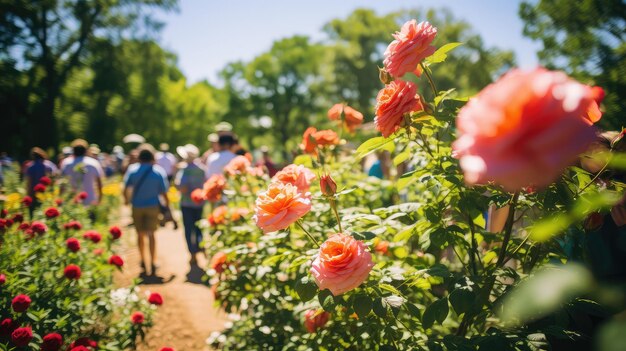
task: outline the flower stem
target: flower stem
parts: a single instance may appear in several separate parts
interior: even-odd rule
[[[303,230],[310,240],[314,243],[317,248],[320,248],[320,246],[318,242],[313,237],[304,227],[298,219],[295,223],[297,224],[299,228]]]
[[[340,216],[339,216],[336,204],[336,200],[334,198],[330,198],[330,206],[332,209],[337,220],[339,231],[341,233],[343,233]]]
[[[423,63],[419,63],[422,68],[426,76],[430,86],[433,92],[433,98],[437,96],[438,92],[436,88],[433,80],[429,70]]]

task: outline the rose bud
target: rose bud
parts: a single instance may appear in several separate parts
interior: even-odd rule
[[[320,181],[320,188],[323,195],[330,197],[336,195],[337,185],[335,182],[329,174],[326,174],[321,176]]]

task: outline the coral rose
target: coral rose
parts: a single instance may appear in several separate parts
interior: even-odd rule
[[[31,300],[29,296],[22,294],[15,296],[14,298],[11,305],[13,310],[18,313],[25,312],[29,307],[31,303]]]
[[[24,347],[28,345],[33,338],[33,335],[31,327],[21,327],[14,330],[11,335],[11,340],[16,346],[20,347]]]
[[[227,255],[223,252],[217,252],[211,259],[210,264],[209,262],[209,267],[213,269],[218,273],[222,273],[224,270],[227,264]]]
[[[137,312],[133,312],[130,317],[132,323],[138,325],[143,324],[145,320],[145,317],[143,313],[139,311],[135,311]]]
[[[327,115],[330,120],[340,120],[343,112],[344,106],[344,104],[339,103],[334,105],[328,110]]]
[[[410,112],[423,110],[423,106],[420,97],[416,94],[417,86],[413,83],[400,80],[395,80],[380,90],[377,96],[376,115],[374,122],[377,128],[384,137],[388,137],[396,131],[403,122],[405,114]]]
[[[349,131],[352,132],[360,125],[363,123],[364,118],[362,113],[353,108],[349,106],[345,106],[344,111],[344,123]]]
[[[591,87],[591,91],[593,99],[583,116],[585,121],[590,125],[595,123],[601,119],[602,113],[599,107],[604,98],[605,94],[604,90],[601,87],[595,86]]]
[[[232,159],[224,168],[225,173],[231,176],[241,175],[246,173],[251,164],[250,160],[244,156],[239,155]]]
[[[319,329],[324,327],[328,321],[330,317],[330,313],[320,309],[319,310],[315,309],[310,309],[305,312],[304,321],[304,325],[309,333],[314,333]]]
[[[81,270],[79,266],[73,264],[69,264],[64,270],[64,276],[68,279],[72,280],[76,280],[80,278],[81,274]]]
[[[221,205],[214,209],[210,215],[209,214],[208,220],[210,225],[213,226],[221,224],[225,224],[228,212],[228,207],[224,205]]]
[[[325,146],[336,145],[340,142],[338,134],[332,130],[321,130],[313,133],[312,136],[314,139],[317,146]]]
[[[68,238],[66,241],[66,245],[69,250],[73,252],[76,252],[80,250],[80,242],[78,239],[74,238]]]
[[[119,239],[122,235],[122,233],[121,229],[117,226],[113,226],[109,228],[109,232],[114,240],[115,240]]]
[[[383,64],[387,72],[393,76],[398,78],[403,76],[406,72],[413,72],[419,77],[421,73],[417,66],[427,57],[433,54],[436,50],[435,46],[430,45],[434,39],[438,30],[427,22],[422,22],[418,24],[414,19],[405,23],[401,28],[400,32],[397,32],[392,36],[396,39],[390,43],[385,52]]]
[[[316,154],[316,150],[317,144],[315,140],[312,135],[318,130],[314,127],[310,127],[305,130],[303,137],[300,147],[303,151],[304,153],[311,154]]]
[[[160,306],[163,304],[163,300],[162,296],[158,293],[151,293],[148,298],[148,302],[151,304],[155,305]]]
[[[314,173],[310,170],[302,165],[290,164],[282,169],[282,170],[276,173],[272,179],[272,181],[277,182],[288,183],[293,185],[297,187],[299,192],[305,193],[309,191],[311,181],[316,177]]]
[[[225,178],[219,174],[214,174],[204,183],[203,188],[204,199],[213,202],[220,200],[222,192],[226,186]]]
[[[330,175],[331,174],[325,174],[321,176],[320,181],[320,189],[323,195],[330,197],[335,195],[337,190],[337,185],[336,183]]]
[[[313,277],[320,290],[329,289],[333,295],[337,296],[358,287],[368,277],[373,265],[371,254],[367,250],[365,244],[355,239],[351,236],[342,233],[338,233],[331,236],[322,244],[310,270]]]
[[[304,194],[299,192],[297,187],[291,184],[277,182],[269,184],[268,190],[259,193],[255,203],[255,214],[253,218],[257,225],[265,233],[281,230],[286,228],[310,211],[311,207],[311,201],[308,193]]]
[[[60,214],[60,213],[57,208],[53,207],[51,207],[47,209],[46,210],[44,213],[47,218],[55,218],[59,216]]]
[[[200,204],[204,201],[204,194],[202,189],[198,188],[193,190],[190,195],[191,200],[195,203]]]
[[[388,252],[389,243],[390,242],[382,240],[384,241],[380,241],[375,245],[374,250],[378,253],[384,255],[386,255]]]
[[[124,262],[122,258],[120,256],[116,255],[112,255],[109,259],[108,262],[109,264],[117,266],[119,268],[121,268],[123,266]]]
[[[49,333],[43,337],[43,340],[41,346],[41,351],[56,351],[60,350],[60,349],[63,344],[63,339],[61,335],[57,333]]]
[[[481,184],[493,182],[502,186],[508,191],[516,191],[529,184],[540,188],[546,186],[559,177],[563,170],[577,159],[595,139],[595,128],[587,123],[582,116],[593,100],[591,88],[572,80],[564,72],[552,72],[542,68],[529,71],[515,69],[484,89],[460,110],[457,120],[458,139],[453,143],[453,155],[458,158],[467,184]]]

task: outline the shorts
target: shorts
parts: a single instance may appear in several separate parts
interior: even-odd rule
[[[132,211],[132,215],[135,227],[138,232],[153,231],[157,230],[158,223],[159,209],[158,205],[153,207],[137,208],[133,207]]]

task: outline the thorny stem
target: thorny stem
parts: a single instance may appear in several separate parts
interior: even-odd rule
[[[320,248],[320,246],[318,242],[313,237],[304,227],[298,219],[295,223],[297,224],[299,228],[303,230],[310,240],[315,244],[317,248]]]

